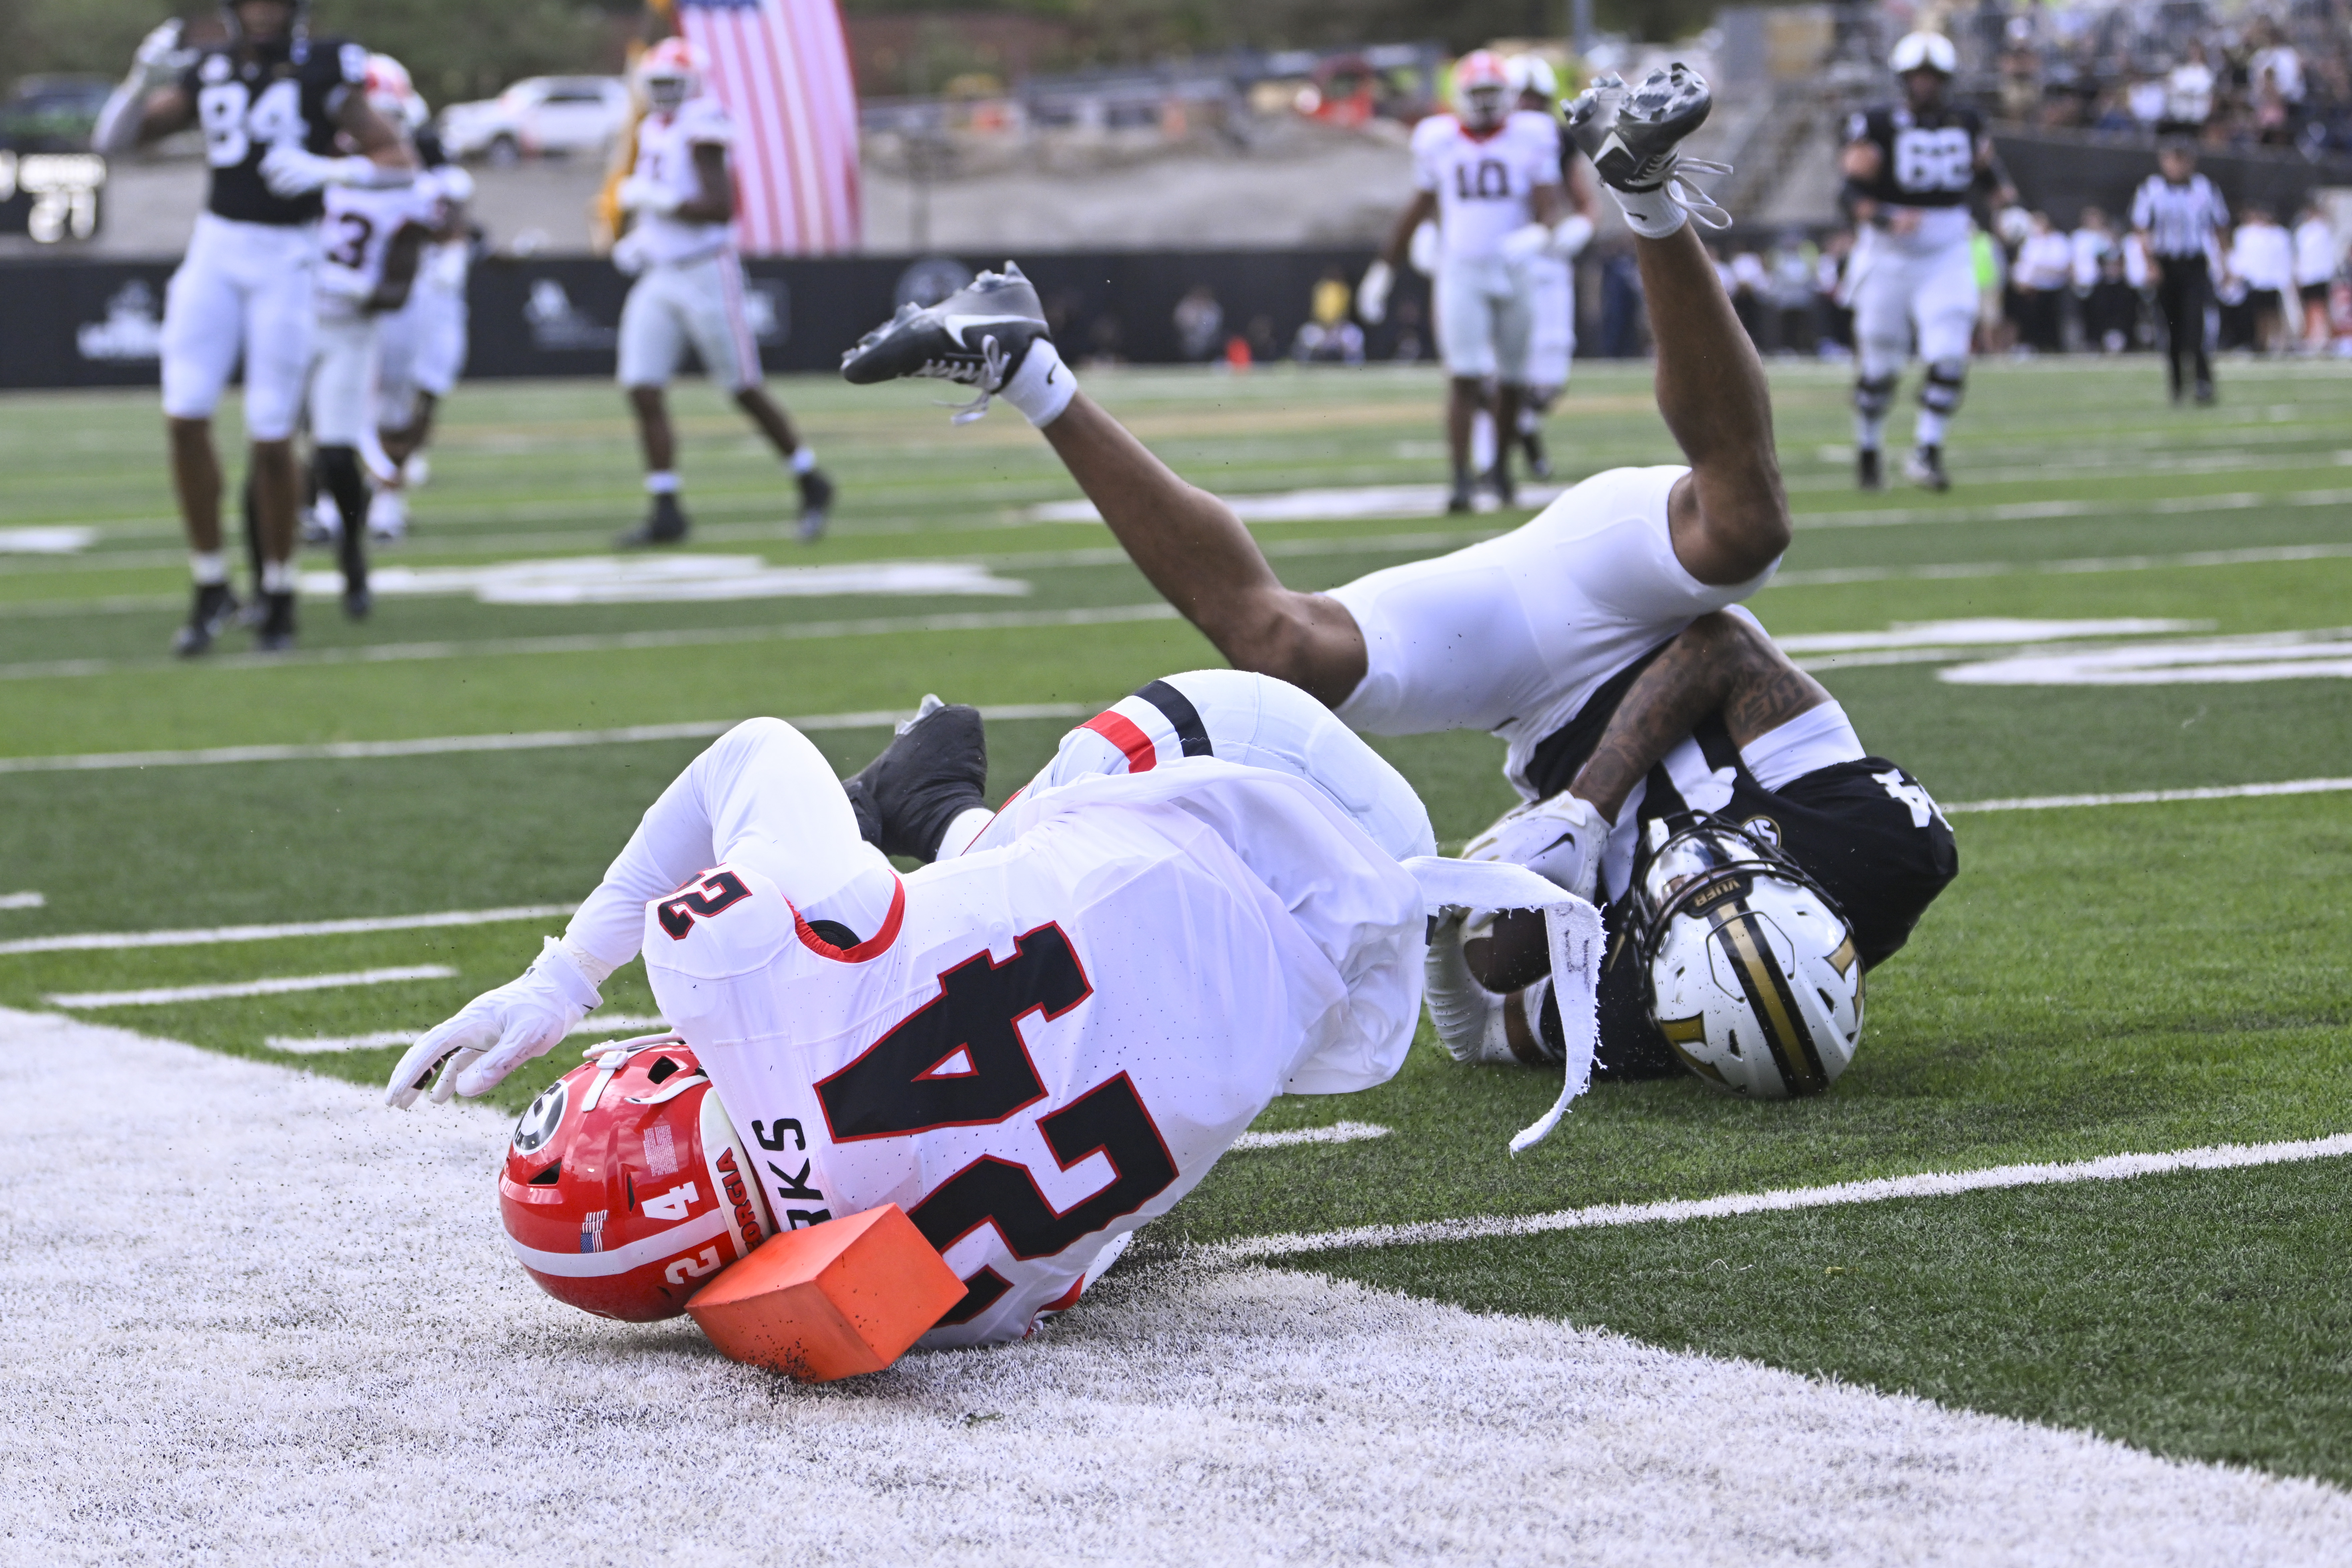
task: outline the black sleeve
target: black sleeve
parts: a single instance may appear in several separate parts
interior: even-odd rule
[[[313,38],[299,70],[303,114],[313,152],[331,151],[338,117],[352,93],[361,90],[366,77],[368,52],[362,45],[346,39]]]

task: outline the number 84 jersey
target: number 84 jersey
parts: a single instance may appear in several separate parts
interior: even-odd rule
[[[360,89],[367,71],[368,51],[359,44],[329,39],[299,38],[288,51],[269,51],[247,61],[224,47],[206,50],[189,68],[180,85],[195,108],[211,175],[208,211],[226,219],[277,226],[304,225],[320,216],[322,197],[316,192],[288,199],[271,192],[260,174],[260,163],[272,148],[285,143],[323,155],[334,152],[337,117],[350,93]]]
[[[1370,1088],[1397,1070],[1419,1015],[1423,912],[1412,879],[1297,780],[1202,759],[1155,775],[1094,777],[1016,802],[1013,841],[922,869],[903,880],[884,929],[853,948],[829,943],[756,869],[726,864],[648,910],[644,953],[663,1015],[691,1042],[749,1149],[778,1225],[797,1227],[897,1202],[966,1282],[968,1293],[923,1342],[961,1345],[1012,1339],[1076,1300],[1111,1243],[1174,1205],[1277,1093]]]

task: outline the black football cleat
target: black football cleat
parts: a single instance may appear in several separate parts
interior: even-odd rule
[[[620,548],[632,549],[669,545],[684,542],[689,531],[689,523],[675,493],[655,495],[647,517],[638,527],[618,535],[615,542]]]
[[[278,653],[291,650],[296,634],[295,594],[291,590],[263,593],[264,618],[256,634],[256,650],[264,653]]]
[[[343,611],[348,619],[356,622],[367,620],[373,610],[373,595],[368,587],[363,584],[357,586],[346,586],[341,600]]]
[[[1711,110],[1711,92],[1706,80],[1679,61],[1652,72],[1638,88],[1631,89],[1613,72],[1602,75],[1571,102],[1566,113],[1570,132],[1604,183],[1619,190],[1636,193],[1658,189],[1675,172],[1677,145],[1704,124]]]
[[[1861,491],[1876,492],[1885,489],[1880,450],[1874,448],[1861,448],[1856,453],[1856,472],[1857,487]]]
[[[1905,478],[1923,489],[1937,492],[1949,490],[1950,482],[1943,466],[1939,446],[1919,446],[1915,448],[1906,459],[1904,468]]]
[[[1502,507],[1508,508],[1516,505],[1516,481],[1506,460],[1499,459],[1485,477],[1487,483]]]
[[[878,757],[844,784],[864,838],[891,855],[908,857],[926,863],[934,859],[946,831],[961,812],[984,805],[987,761],[984,724],[976,707],[946,704],[928,695],[915,719],[903,725]]]
[[[797,525],[798,537],[803,543],[814,543],[824,538],[828,523],[830,508],[835,496],[835,486],[821,470],[813,468],[798,476],[802,505]]]
[[[842,357],[842,374],[852,384],[871,384],[905,377],[940,379],[974,388],[980,396],[959,411],[959,421],[978,417],[1020,367],[1032,343],[1051,334],[1034,288],[1014,264],[1008,261],[1003,273],[983,271],[963,289],[928,309],[903,305],[893,320],[868,332]]]
[[[196,658],[208,651],[218,636],[237,619],[241,605],[227,584],[196,584],[190,617],[173,635],[173,652],[182,658]]]

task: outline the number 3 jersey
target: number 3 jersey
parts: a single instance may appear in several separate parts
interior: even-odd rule
[[[356,314],[382,284],[391,247],[403,229],[412,226],[430,231],[442,224],[446,198],[440,172],[430,170],[404,186],[373,188],[334,186],[326,191],[315,282],[321,310],[341,314]]]
[[[261,161],[274,146],[289,143],[322,155],[335,152],[336,118],[350,92],[359,89],[365,79],[369,52],[356,42],[299,37],[285,47],[260,51],[247,61],[225,47],[207,50],[196,58],[181,80],[182,89],[194,105],[211,174],[208,211],[225,219],[289,226],[314,221],[322,214],[321,195],[316,192],[289,198],[273,194],[260,174]]]
[[[1076,1300],[1107,1246],[1175,1205],[1276,1094],[1355,1090],[1386,1081],[1401,1065],[1419,1015],[1423,908],[1412,879],[1303,780],[1201,757],[1148,773],[1093,776],[1017,798],[991,830],[1013,840],[907,876],[880,930],[854,948],[832,946],[757,869],[726,863],[646,913],[646,963],[663,1014],[694,1046],[734,1124],[757,1150],[760,1177],[778,1224],[796,1227],[897,1202],[965,1280],[969,1292],[924,1342],[964,1345],[1014,1338]]]
[[[1850,116],[1845,132],[1847,142],[1873,142],[1880,152],[1878,173],[1872,181],[1847,180],[1847,195],[1874,201],[1884,205],[1919,209],[1920,222],[1913,235],[1888,237],[1900,248],[1931,250],[1966,238],[1969,228],[1969,200],[1980,184],[1990,187],[1996,180],[1990,169],[1979,170],[1976,161],[1983,124],[1976,110],[1966,106],[1945,106],[1922,112],[1903,104],[1859,111]]]

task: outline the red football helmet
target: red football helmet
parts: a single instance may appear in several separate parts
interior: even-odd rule
[[[629,1321],[655,1321],[682,1313],[688,1299],[721,1268],[749,1255],[774,1228],[747,1152],[691,1049],[675,1034],[617,1042],[564,1076],[532,1102],[518,1122],[499,1184],[502,1220],[515,1252],[532,1279],[552,1297],[596,1315]]]
[[[1453,90],[1456,111],[1465,123],[1475,130],[1487,130],[1500,123],[1508,113],[1513,94],[1504,61],[1491,50],[1478,49],[1462,57],[1454,66]]]

